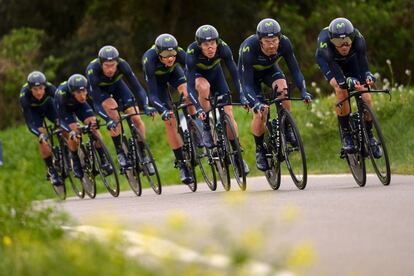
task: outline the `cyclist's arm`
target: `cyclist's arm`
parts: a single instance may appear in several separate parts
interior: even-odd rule
[[[363,37],[358,31],[357,36],[355,43],[356,50],[359,64],[360,74],[363,78],[364,79],[360,80],[363,85],[365,81],[364,75],[365,77],[369,71],[370,73],[369,68],[366,50],[366,45],[364,37]]]
[[[346,87],[346,77],[345,77],[341,68],[338,63],[334,61],[333,57],[333,53],[328,48],[320,49],[320,47],[317,51],[317,62],[320,66],[326,76],[328,75],[334,77],[337,83],[340,87],[345,89]],[[330,79],[327,80],[330,81]]]
[[[289,39],[285,38],[287,39],[283,39],[284,47],[284,51],[283,56],[291,73],[292,74],[295,81],[296,86],[297,86],[301,93],[302,97],[305,95],[306,91],[306,85],[304,77],[301,71],[298,63],[296,58],[294,54],[292,45]]]
[[[20,102],[24,118],[27,126],[30,132],[37,136],[38,136],[41,134],[34,124],[34,121],[30,105],[25,97],[21,97],[20,100]]]
[[[119,64],[118,67],[122,73],[126,76],[128,82],[131,86],[132,90],[137,101],[144,106],[149,104],[148,103],[148,98],[144,89],[137,79],[131,68],[127,62],[122,60]]]
[[[242,86],[242,90],[244,94],[249,102],[250,106],[253,107],[257,101],[256,94],[254,88],[254,72],[252,60],[252,55],[250,54],[250,50],[244,50],[241,47],[239,54],[239,59],[238,63],[239,69],[240,79]],[[249,48],[244,48],[247,49]]]
[[[144,58],[143,64],[143,68],[146,84],[147,82],[149,99],[151,103],[151,105],[155,107],[159,113],[163,113],[167,109],[164,104],[160,99],[158,94],[158,90],[157,81],[155,74],[155,67],[152,61],[148,59]]]
[[[242,90],[240,81],[236,65],[234,61],[232,53],[229,46],[227,45],[223,45],[223,55],[222,57],[231,75],[234,85],[239,96],[241,96]]]
[[[187,53],[186,57],[186,61],[187,79],[188,77],[187,86],[188,92],[190,99],[197,110],[201,109],[200,103],[199,102],[197,98],[197,95],[195,87],[195,83],[196,65],[196,59],[194,55],[195,54]]]

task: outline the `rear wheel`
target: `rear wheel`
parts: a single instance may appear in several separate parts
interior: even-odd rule
[[[217,187],[217,181],[215,172],[213,159],[211,150],[205,147],[196,145],[195,141],[202,141],[202,132],[200,128],[194,120],[190,119],[188,122],[188,128],[190,132],[190,136],[191,142],[195,156],[194,156],[203,177],[210,190],[215,191]]]
[[[57,186],[52,183],[52,187],[54,191],[59,198],[59,199],[64,200],[66,199],[66,187],[63,175],[64,175],[64,169],[62,165],[63,165],[61,161],[62,160],[62,156],[60,154],[60,150],[58,146],[55,146],[53,149],[50,147],[52,154],[53,162],[53,166],[56,171],[59,175],[61,177],[62,181],[61,185]]]
[[[139,141],[141,141],[142,148],[137,148],[138,159],[139,161],[139,172],[142,172],[143,178],[141,179],[142,183],[151,186],[156,194],[161,194],[162,191],[160,178],[158,170],[154,159],[151,151],[148,145],[145,141],[142,135],[138,129],[134,126],[132,126],[133,130],[133,136],[137,146]],[[151,164],[153,168],[153,172],[150,171]]]
[[[227,161],[226,160],[226,155],[225,146],[222,138],[224,134],[220,134],[221,138],[219,140],[218,133],[223,131],[217,128],[217,126],[212,126],[211,129],[214,130],[212,133],[213,140],[216,147],[211,150],[212,158],[217,172],[223,187],[225,191],[229,191],[231,187],[231,182],[229,170]]]
[[[96,196],[96,188],[95,175],[93,163],[94,163],[93,156],[93,152],[90,152],[88,145],[83,145],[85,144],[81,143],[78,150],[78,154],[81,162],[82,168],[84,172],[84,176],[82,180],[85,191],[87,195],[91,198],[95,198]]]
[[[231,165],[235,178],[241,190],[246,191],[246,175],[244,171],[244,167],[241,149],[237,135],[233,125],[228,115],[224,114],[222,122],[225,130],[224,133],[224,144],[226,149],[228,160],[228,164]]]
[[[375,143],[372,144],[370,138],[368,134],[367,123],[363,119],[363,129],[364,133],[365,149],[368,153],[375,171],[379,179],[383,185],[389,185],[391,180],[391,176],[390,165],[387,148],[385,142],[378,120],[373,112],[367,104],[363,103],[363,114],[372,120],[372,130],[371,130]]]
[[[106,188],[109,193],[114,197],[118,197],[120,192],[118,175],[115,164],[110,154],[108,149],[104,143],[101,137],[97,136],[98,135],[93,134],[94,142],[92,148],[93,155],[95,162],[93,162],[94,166],[94,173],[99,175],[99,179],[94,178],[98,183],[102,182],[102,183]],[[106,160],[110,165],[112,169],[112,173],[108,174],[108,172],[104,171],[102,168],[103,161],[100,156],[96,148],[100,146],[102,149],[103,155]]]
[[[365,186],[366,182],[366,171],[363,146],[361,146],[360,139],[361,134],[359,130],[359,121],[355,122],[353,121],[355,117],[351,113],[350,120],[350,124],[352,132],[352,138],[356,147],[355,153],[344,154],[351,172],[357,184],[361,187]],[[342,140],[343,135],[341,135]]]
[[[193,178],[193,182],[188,184],[187,185],[193,193],[197,190],[197,179],[195,171],[196,162],[195,155],[195,148],[192,143],[191,140],[190,134],[188,130],[185,130],[183,134],[181,131],[183,141],[184,143],[183,150],[184,160],[184,164],[187,168],[187,169],[190,173],[191,177]]]
[[[64,174],[64,178],[69,180],[69,181],[76,196],[83,199],[85,195],[83,184],[81,180],[81,179],[75,177],[72,169],[73,167],[71,158],[69,156],[69,150],[68,146],[64,143],[63,154]]]
[[[142,187],[141,180],[139,176],[140,171],[139,170],[139,166],[136,161],[138,158],[135,152],[139,146],[135,143],[134,139],[130,138],[128,141],[124,136],[122,140],[122,145],[123,149],[127,156],[129,160],[133,163],[131,168],[124,170],[125,175],[130,186],[132,191],[138,196],[141,196],[142,192]]]
[[[295,185],[301,190],[305,188],[307,183],[307,171],[306,158],[303,143],[301,138],[300,133],[294,120],[291,114],[288,110],[284,110],[282,114],[281,125],[281,134],[282,150],[285,158],[286,164],[292,179]],[[291,137],[290,142],[287,138],[287,129],[292,133],[294,137]]]
[[[264,143],[264,147],[267,153],[266,156],[269,170],[265,171],[265,175],[268,182],[270,186],[273,190],[275,190],[279,189],[281,181],[281,175],[280,160],[277,155],[278,154],[276,150]],[[270,141],[269,144],[270,146]]]

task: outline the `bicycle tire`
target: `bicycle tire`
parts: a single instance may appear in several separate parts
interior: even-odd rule
[[[197,190],[197,178],[195,170],[196,164],[197,162],[195,158],[195,150],[194,145],[191,140],[191,136],[190,131],[186,130],[183,132],[180,131],[181,138],[184,143],[183,149],[184,161],[184,165],[185,165],[193,178],[193,182],[186,184],[193,193]]]
[[[73,168],[71,159],[69,156],[69,150],[68,146],[65,141],[62,141],[63,145],[63,149],[62,152],[63,158],[62,158],[64,166],[64,173],[65,179],[67,178],[71,184],[72,189],[76,196],[82,199],[84,198],[85,194],[85,192],[82,181],[78,178],[75,177],[72,168]],[[63,139],[62,136],[61,139]]]
[[[198,166],[205,181],[210,190],[215,191],[217,188],[217,181],[216,177],[214,164],[211,150],[204,146],[200,147],[195,144],[196,138],[200,140],[202,139],[202,132],[200,127],[193,119],[189,119],[187,123],[190,134],[190,138],[193,149],[195,154],[195,158]]]
[[[275,190],[279,189],[281,182],[281,171],[280,160],[278,156],[278,150],[269,145],[273,144],[274,143],[270,141],[268,143],[264,143],[264,148],[266,152],[267,161],[269,169],[265,171],[265,176],[266,178],[268,183],[273,190]]]
[[[108,149],[104,143],[101,137],[94,134],[92,134],[94,141],[93,145],[91,145],[94,161],[95,168],[93,169],[100,175],[100,179],[107,190],[113,197],[118,197],[120,192],[120,187],[118,175],[116,167],[114,162],[110,154]],[[101,166],[102,162],[97,151],[96,147],[96,143],[100,144],[106,159],[110,164],[113,169],[112,174],[108,175],[103,170]],[[95,181],[96,183],[96,176]]]
[[[230,162],[228,163],[232,168],[236,181],[242,191],[246,191],[246,172],[245,174],[241,149],[237,135],[233,125],[228,115],[224,114],[221,118],[225,129],[223,132],[224,136],[224,141],[228,158]],[[234,138],[235,150],[231,145],[229,136],[232,136]]]
[[[350,125],[352,133],[352,138],[354,141],[354,145],[356,145],[357,149],[355,153],[349,153],[345,154],[345,158],[350,169],[352,175],[357,184],[361,187],[365,186],[366,182],[366,170],[363,147],[360,144],[360,136],[358,127],[359,123],[353,121],[352,115],[350,117]],[[341,127],[339,132],[342,133]],[[342,139],[342,135],[340,135],[340,139]]]
[[[141,196],[142,192],[142,185],[141,180],[139,176],[139,166],[136,161],[138,158],[135,152],[138,147],[138,146],[132,138],[128,141],[125,136],[123,136],[122,141],[122,147],[129,160],[133,162],[133,164],[131,168],[125,169],[121,169],[123,172],[131,189],[137,196]]]
[[[282,151],[284,155],[286,164],[291,177],[294,183],[298,189],[302,190],[306,187],[307,181],[307,168],[305,151],[298,127],[291,114],[288,110],[283,110],[282,114],[280,127],[281,133],[281,138]],[[296,145],[294,145],[287,141],[286,134],[286,127],[290,127],[295,137]]]
[[[82,168],[84,172],[84,176],[82,179],[82,181],[86,195],[92,199],[96,197],[96,187],[95,174],[93,164],[93,160],[90,160],[90,153],[88,148],[82,143],[79,145],[78,152],[79,158],[81,162]]]
[[[364,139],[365,145],[365,149],[368,153],[372,164],[378,178],[383,185],[389,185],[391,180],[391,174],[389,158],[384,136],[380,127],[379,122],[376,116],[369,106],[366,103],[362,103],[362,114],[368,113],[372,120],[372,132],[377,142],[377,146],[380,146],[383,155],[379,158],[375,158],[370,142],[368,135],[367,128],[365,121],[361,120],[363,127]]]
[[[139,163],[139,172],[142,172],[146,181],[141,180],[142,183],[148,182],[149,186],[151,186],[154,192],[159,195],[162,193],[162,189],[161,182],[158,170],[150,148],[146,142],[144,138],[140,132],[135,126],[131,126],[132,130],[133,128],[132,134],[137,146],[139,145],[137,141],[141,141],[144,146],[143,150],[146,157],[147,156],[149,161],[148,164],[152,164],[154,168],[154,174],[150,174],[139,148],[137,147],[136,154],[137,152]]]
[[[231,182],[230,175],[228,167],[228,163],[226,161],[226,155],[224,145],[220,140],[219,142],[219,133],[221,137],[222,135],[219,130],[217,125],[211,125],[214,123],[210,120],[211,127],[212,131],[212,135],[215,146],[215,148],[211,150],[212,157],[214,164],[216,170],[223,187],[225,191],[229,191],[231,188]]]
[[[56,171],[61,179],[62,180],[62,184],[58,186],[53,185],[53,183],[51,183],[53,189],[55,193],[61,200],[65,200],[67,194],[66,187],[63,175],[64,173],[64,169],[62,168],[60,160],[62,160],[62,156],[60,156],[60,150],[58,146],[56,146],[52,148],[50,144],[48,144],[52,154],[53,166]],[[60,187],[62,189],[57,189]]]

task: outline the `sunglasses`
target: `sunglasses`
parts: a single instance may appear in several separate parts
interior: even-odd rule
[[[329,40],[336,46],[334,47],[340,48],[344,46],[349,47],[350,47],[352,43],[352,39],[349,37],[345,37],[341,38],[333,38]]]
[[[163,58],[175,57],[177,54],[178,53],[174,50],[166,50],[162,51],[160,54],[159,52],[159,56],[161,56]]]

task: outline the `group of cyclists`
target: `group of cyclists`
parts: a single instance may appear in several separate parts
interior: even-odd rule
[[[175,157],[181,180],[185,184],[192,183],[193,179],[187,167],[183,163],[183,142],[177,131],[177,122],[171,105],[169,86],[178,91],[185,101],[192,104],[188,109],[189,114],[195,119],[201,120],[203,128],[202,135],[197,143],[208,148],[214,147],[210,121],[211,104],[208,98],[213,95],[221,95],[230,100],[230,90],[221,66],[222,59],[230,74],[241,104],[253,112],[251,128],[256,146],[256,167],[263,172],[268,169],[263,143],[266,128],[265,122],[269,108],[264,102],[261,85],[264,84],[272,89],[279,98],[287,97],[287,83],[285,75],[278,65],[280,58],[284,59],[304,102],[308,103],[313,100],[307,90],[305,80],[293,50],[292,43],[282,31],[278,21],[267,17],[258,23],[256,33],[245,39],[239,47],[238,65],[234,60],[231,49],[220,36],[216,28],[210,25],[204,25],[198,28],[195,34],[195,41],[188,46],[186,51],[180,47],[175,37],[170,34],[162,34],[157,37],[153,46],[144,53],[142,61],[147,90],[145,90],[135,75],[128,62],[121,58],[117,49],[112,46],[105,46],[100,49],[97,58],[90,62],[85,71],[86,75],[74,74],[56,88],[53,84],[49,83],[42,72],[34,71],[29,74],[20,94],[20,102],[26,122],[30,131],[38,137],[40,153],[48,169],[48,174],[54,186],[58,186],[63,184],[53,165],[52,155],[43,123],[45,118],[59,125],[64,131],[67,138],[75,177],[82,178],[83,173],[78,154],[80,134],[78,121],[93,125],[97,122],[96,113],[104,119],[115,147],[119,164],[123,168],[131,167],[131,163],[122,147],[119,110],[127,114],[137,114],[141,105],[146,115],[153,116],[158,112],[165,124],[167,141]],[[320,32],[317,42],[316,61],[325,77],[335,91],[337,101],[345,99],[349,90],[363,90],[365,85],[373,85],[375,78],[368,68],[365,41],[361,33],[345,18],[336,18]],[[338,120],[342,130],[343,150],[350,153],[354,147],[350,132],[349,121],[350,106],[346,101],[343,107],[336,109]],[[105,158],[99,145],[95,145],[102,161],[102,168],[110,175],[114,169]],[[135,115],[130,118],[145,138],[145,125],[139,115]],[[231,105],[226,105],[225,110],[238,134],[238,130]],[[295,137],[290,129],[286,129],[287,143],[296,144]],[[246,173],[250,172],[245,160],[236,160]],[[363,100],[372,106],[370,94],[363,94]],[[284,108],[291,110],[291,101],[283,101]],[[379,146],[374,152],[375,157],[381,157],[381,150]],[[233,137],[229,144],[235,147],[238,137]],[[368,131],[372,144],[376,144],[374,136]],[[138,145],[144,156],[143,144]],[[100,135],[99,130],[94,128],[95,135]],[[149,162],[149,173],[154,170]],[[370,130],[370,121],[366,123]]]

